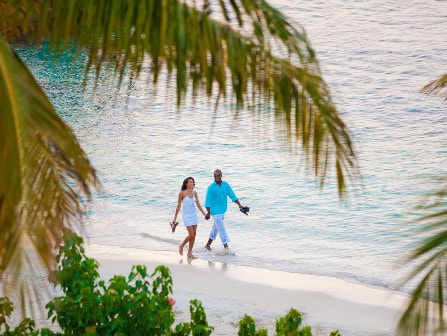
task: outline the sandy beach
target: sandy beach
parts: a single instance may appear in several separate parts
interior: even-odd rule
[[[128,275],[133,264],[144,264],[151,270],[161,263],[170,268],[173,278],[173,296],[176,301],[174,308],[176,323],[189,320],[189,302],[192,298],[201,300],[207,314],[209,324],[215,327],[214,335],[236,335],[239,321],[245,313],[254,317],[258,328],[267,328],[271,336],[274,331],[276,318],[285,315],[292,306],[302,312],[304,325],[310,325],[315,335],[328,335],[332,329],[337,329],[344,335],[393,335],[402,308],[407,296],[400,292],[373,288],[348,282],[335,278],[292,273],[240,266],[216,262],[210,262],[198,259],[188,263],[187,258],[170,251],[152,251],[95,245],[89,245],[87,249],[87,255],[96,258],[100,264],[100,274],[105,280],[116,274]]]

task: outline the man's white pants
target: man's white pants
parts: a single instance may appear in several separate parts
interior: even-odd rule
[[[216,215],[212,215],[214,223],[209,236],[210,239],[215,240],[217,236],[218,232],[222,243],[223,244],[228,244],[230,241],[225,228],[223,220],[224,220],[224,214],[220,214]]]

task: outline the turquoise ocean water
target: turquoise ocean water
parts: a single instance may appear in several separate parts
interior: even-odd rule
[[[282,130],[274,125],[268,107],[256,115],[243,111],[237,119],[227,104],[221,104],[214,117],[214,106],[201,99],[176,111],[175,87],[162,80],[155,100],[144,78],[116,95],[116,85],[106,78],[96,91],[81,92],[83,73],[79,66],[69,71],[70,57],[63,57],[55,64],[44,50],[23,49],[19,52],[60,113],[73,129],[97,170],[104,189],[95,196],[85,224],[88,241],[95,244],[155,250],[176,250],[186,231],[180,226],[175,235],[171,234],[168,224],[172,219],[181,182],[186,176],[193,176],[202,202],[214,168],[222,168],[224,179],[230,183],[243,204],[250,206],[250,216],[244,216],[230,203],[226,223],[235,255],[221,256],[202,250],[212,223],[200,219],[195,254],[204,259],[277,270],[331,276],[375,286],[396,287],[406,270],[401,261],[412,242],[410,237],[415,225],[410,223],[417,215],[413,209],[423,193],[437,186],[432,177],[447,173],[447,106],[440,97],[420,95],[419,90],[424,84],[447,71],[447,1],[288,1],[271,1],[293,21],[305,27],[319,58],[324,76],[330,85],[333,97],[354,138],[362,175],[361,185],[352,190],[347,201],[339,202],[333,179],[329,178],[323,191],[311,174],[305,170],[299,155],[288,150]]]

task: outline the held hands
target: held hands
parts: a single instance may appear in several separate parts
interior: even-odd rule
[[[206,214],[205,215],[205,219],[208,220],[210,219],[210,214],[208,213]]]

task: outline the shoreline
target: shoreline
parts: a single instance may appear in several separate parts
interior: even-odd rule
[[[200,259],[194,260],[189,263],[186,257],[170,251],[158,251],[85,244],[87,256],[95,258],[100,263],[99,272],[106,281],[115,274],[128,275],[133,264],[145,264],[150,272],[160,263],[169,267],[173,280],[173,297],[177,302],[174,308],[177,323],[189,320],[189,301],[194,298],[202,301],[210,325],[215,327],[213,335],[237,335],[238,323],[245,313],[252,316],[256,322],[257,328],[267,328],[270,335],[274,332],[276,318],[283,316],[293,307],[302,313],[303,325],[311,326],[314,335],[329,335],[330,331],[337,329],[344,335],[393,335],[408,294],[394,290],[374,288],[331,277],[284,272],[246,266],[239,266],[218,262],[210,262]]]

